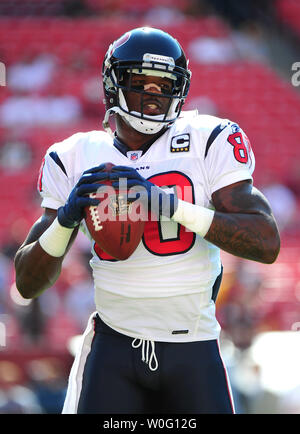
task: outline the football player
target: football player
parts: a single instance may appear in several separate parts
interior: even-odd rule
[[[116,187],[124,178],[130,187],[143,188],[140,199],[151,207],[151,198],[158,195],[157,221],[146,221],[141,243],[128,259],[120,262],[109,256],[91,239],[96,311],[89,320],[71,370],[63,413],[233,413],[234,409],[227,374],[222,361],[218,344],[220,328],[215,315],[215,303],[222,276],[220,249],[245,259],[271,264],[276,260],[280,247],[280,238],[270,206],[264,197],[253,185],[254,156],[247,136],[237,124],[226,119],[181,110],[188,94],[191,76],[185,55],[179,43],[170,35],[155,28],[138,28],[124,34],[108,48],[103,64],[103,78],[106,112],[103,124],[106,131],[78,133],[50,147],[45,157],[39,183],[44,214],[33,226],[15,258],[17,287],[24,298],[34,298],[53,285],[60,273],[62,263],[80,227],[89,236],[84,220],[84,207],[98,204],[99,200],[88,195],[98,189],[100,182],[110,178]],[[115,166],[110,174],[105,172],[104,162],[112,162]],[[110,129],[112,115],[115,122],[115,133]]]

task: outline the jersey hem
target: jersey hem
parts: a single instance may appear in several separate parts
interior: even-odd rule
[[[220,333],[221,328],[216,333],[191,337],[189,338],[179,338],[177,337],[173,339],[167,338],[158,337],[153,335],[152,336],[141,334],[134,333],[126,331],[117,327],[113,326],[103,319],[99,311],[94,312],[99,315],[100,319],[109,327],[113,330],[121,334],[129,337],[135,339],[140,339],[159,342],[176,343],[184,343],[201,341],[205,341],[219,339]],[[220,327],[218,322],[215,324]]]

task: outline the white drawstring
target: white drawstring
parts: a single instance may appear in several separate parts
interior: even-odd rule
[[[132,345],[133,348],[137,348],[141,346],[142,344],[142,361],[149,365],[149,370],[153,371],[157,370],[158,366],[158,363],[155,352],[155,342],[151,340],[146,340],[137,338],[133,340]],[[149,356],[149,343],[151,343],[151,353],[149,358]],[[146,356],[145,353],[145,343],[146,345]],[[151,365],[154,360],[154,366]],[[139,340],[137,344],[134,342],[138,341]]]

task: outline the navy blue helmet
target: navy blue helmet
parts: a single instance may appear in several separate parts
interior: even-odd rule
[[[105,56],[102,71],[106,110],[106,114],[103,124],[105,129],[109,129],[108,118],[113,113],[117,113],[121,116],[135,129],[145,134],[154,134],[160,131],[164,126],[171,125],[178,117],[188,93],[190,83],[191,73],[188,68],[188,62],[182,48],[176,39],[164,31],[154,28],[142,27],[127,32],[111,44]],[[172,80],[172,90],[170,94],[164,93],[163,98],[169,98],[168,110],[163,114],[152,116],[133,111],[129,111],[123,91],[129,91],[147,94],[145,90],[131,87],[131,74],[139,74],[164,77]],[[124,77],[129,77],[125,84]]]

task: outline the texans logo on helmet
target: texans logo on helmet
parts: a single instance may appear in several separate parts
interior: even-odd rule
[[[124,44],[129,40],[130,36],[130,32],[127,32],[112,44],[109,51],[108,56],[108,58],[111,57],[115,50]]]

